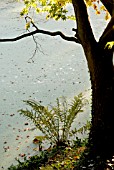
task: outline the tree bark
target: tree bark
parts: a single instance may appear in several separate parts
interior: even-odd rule
[[[90,154],[94,157],[100,156],[101,158],[106,159],[110,157],[114,154],[114,141],[113,137],[114,129],[114,107],[113,109],[114,102],[113,98],[114,94],[113,72],[113,64],[112,60],[113,56],[113,52],[112,50],[104,49],[100,43],[95,40],[88,18],[86,6],[84,2],[84,0],[72,0],[73,5],[76,18],[77,26],[77,34],[84,50],[88,66],[90,74],[91,85],[92,91],[92,112],[91,110],[92,117],[90,133],[89,138],[89,146],[92,154]],[[106,7],[110,7],[110,11],[111,11],[111,7],[109,6],[110,4]],[[106,1],[103,0],[104,4]]]
[[[91,76],[92,94],[92,124],[90,133],[89,138],[89,143],[90,141],[92,151],[95,156],[99,156],[106,159],[110,158],[114,153],[114,146],[113,148],[114,142],[113,134],[114,132],[114,107],[113,109],[114,102],[113,97],[114,93],[113,72],[113,65],[112,58],[113,54],[112,51],[104,51],[100,49],[98,51],[98,55],[97,55],[94,63],[94,67],[91,72]]]

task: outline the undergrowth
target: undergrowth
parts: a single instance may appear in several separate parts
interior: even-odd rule
[[[80,112],[83,112],[84,106],[88,103],[86,102],[88,101],[83,98],[82,94],[77,95],[79,96],[75,96],[73,100],[69,103],[68,102],[65,97],[57,98],[56,101],[56,106],[44,106],[40,103],[33,100],[28,100],[24,101],[29,107],[29,109],[23,109],[19,110],[19,113],[25,117],[30,121],[33,122],[37,129],[39,129],[43,134],[43,136],[36,136],[34,140],[33,141],[37,142],[39,145],[39,154],[35,156],[33,156],[28,160],[24,157],[24,163],[17,159],[18,163],[19,164],[15,166],[13,165],[8,168],[8,170],[56,170],[73,170],[73,169],[80,158],[82,154],[86,148],[87,139],[79,139],[76,134],[88,132],[90,127],[90,122],[87,121],[86,124],[81,127],[80,126],[77,130],[76,125],[76,124],[72,125],[74,124],[77,116]],[[50,142],[50,147],[46,150],[42,151],[42,142],[46,140]]]

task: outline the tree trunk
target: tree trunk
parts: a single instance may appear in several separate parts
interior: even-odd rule
[[[95,156],[99,156],[103,158],[108,158],[114,154],[114,136],[113,138],[114,130],[114,106],[113,108],[114,102],[114,98],[113,100],[114,95],[114,91],[113,74],[113,63],[112,58],[113,60],[113,54],[112,50],[102,50],[98,47],[97,46],[96,53],[96,57],[94,56],[92,67],[91,66],[89,62],[88,64],[90,71],[90,75],[92,91],[92,122],[91,129],[89,137],[89,142],[91,146],[90,146],[92,150],[92,154]]]
[[[106,39],[105,44],[102,43],[105,41],[96,42],[93,33],[88,17],[87,7],[86,6],[84,2],[84,0],[72,0],[73,5],[76,18],[77,28],[77,37],[80,41],[81,46],[82,45],[86,58],[90,74],[91,85],[92,91],[92,119],[90,132],[89,139],[90,146],[92,153],[91,151],[93,157],[99,156],[106,159],[111,156],[114,152],[114,146],[113,148],[114,142],[113,134],[114,132],[114,110],[113,106],[114,102],[113,98],[114,94],[113,65],[112,58],[113,60],[113,52],[112,50],[104,49],[104,46],[108,42],[106,37]],[[111,37],[113,34],[112,32]],[[103,36],[104,38],[104,33]]]

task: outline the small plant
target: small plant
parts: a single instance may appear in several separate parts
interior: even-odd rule
[[[72,128],[71,130],[72,124],[75,120],[76,117],[78,113],[83,112],[82,108],[87,104],[87,100],[84,99],[81,93],[77,97],[76,95],[70,104],[69,105],[65,97],[57,98],[56,101],[56,106],[54,106],[46,107],[37,102],[33,100],[29,100],[23,101],[33,109],[29,110],[30,109],[22,110],[24,109],[19,110],[19,113],[24,116],[28,118],[27,119],[33,122],[37,129],[38,128],[44,135],[46,140],[47,139],[54,147],[54,145],[59,146],[66,146],[67,143],[68,145],[69,138],[73,136],[78,132],[80,132],[87,129],[87,127],[85,126],[80,128],[77,131],[75,127],[73,131]]]
[[[81,155],[82,155],[86,148],[86,143],[87,145],[88,141],[87,139],[82,139],[84,140],[76,138],[75,141],[75,143],[71,146],[69,146],[63,149],[61,148],[59,148],[57,153],[52,158],[51,156],[48,160],[48,163],[44,166],[43,164],[40,168],[40,170],[56,170],[54,169],[59,170],[73,170],[76,164],[80,159]]]

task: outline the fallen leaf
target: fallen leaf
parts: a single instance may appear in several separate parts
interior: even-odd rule
[[[76,160],[80,158],[79,156],[74,156],[73,158]]]
[[[7,144],[6,140],[4,143],[5,144]]]
[[[10,116],[14,116],[16,114],[10,114]]]
[[[33,148],[34,151],[39,151],[39,150],[38,146],[37,148]]]
[[[39,140],[35,138],[33,141],[34,144],[38,144],[39,142]]]
[[[24,125],[28,125],[27,121]]]
[[[19,154],[20,157],[23,157],[27,154]]]

